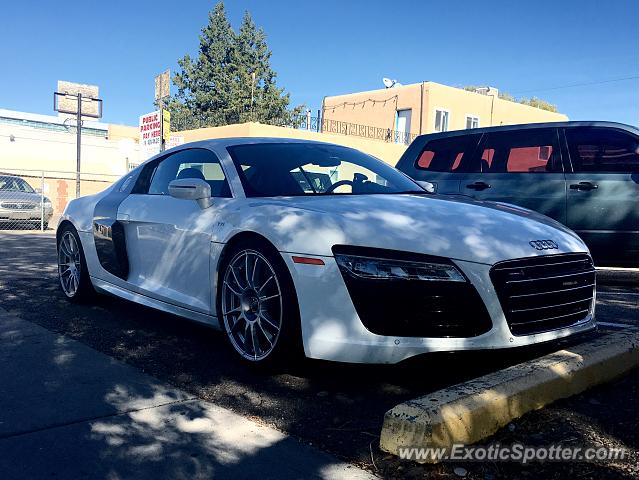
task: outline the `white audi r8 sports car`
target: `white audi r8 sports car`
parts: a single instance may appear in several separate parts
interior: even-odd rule
[[[594,329],[595,272],[589,252],[577,235],[551,219],[515,206],[432,195],[394,168],[360,151],[327,143],[269,138],[238,138],[205,141],[182,145],[147,161],[100,194],[70,201],[57,228],[59,277],[62,290],[70,300],[85,300],[95,290],[205,323],[219,326],[240,358],[259,364],[275,362],[298,351],[308,357],[346,362],[392,363],[426,352],[515,347],[554,340]]]

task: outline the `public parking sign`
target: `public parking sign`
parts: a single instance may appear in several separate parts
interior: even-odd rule
[[[139,122],[139,133],[140,155],[142,159],[147,159],[161,152],[161,140],[162,122],[161,113],[159,110],[140,116]]]

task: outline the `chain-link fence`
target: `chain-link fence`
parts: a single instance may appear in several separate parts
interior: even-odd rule
[[[0,230],[37,230],[44,231],[55,227],[68,202],[76,197],[76,172],[9,169],[0,167]],[[81,172],[80,177],[80,195],[89,195],[101,192],[120,177],[113,175],[96,174]]]

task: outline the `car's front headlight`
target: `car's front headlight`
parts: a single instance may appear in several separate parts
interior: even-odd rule
[[[350,255],[336,254],[335,259],[341,269],[357,277],[372,279],[395,280],[440,281],[461,282],[466,282],[464,275],[452,264],[410,261]]]
[[[355,246],[335,245],[332,250],[346,287],[362,325],[376,335],[431,338],[473,337],[488,332],[493,324],[485,305],[476,288],[457,265],[449,258],[411,252]]]

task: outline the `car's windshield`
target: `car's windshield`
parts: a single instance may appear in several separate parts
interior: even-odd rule
[[[228,148],[242,182],[247,197],[349,194],[374,194],[425,193],[421,187],[387,164],[359,151],[341,146],[305,143],[268,143],[232,146]]]
[[[8,176],[0,176],[0,191],[13,191],[31,193],[36,193],[33,189],[27,182],[20,178]]]

